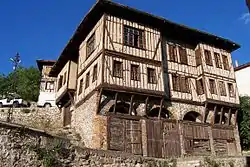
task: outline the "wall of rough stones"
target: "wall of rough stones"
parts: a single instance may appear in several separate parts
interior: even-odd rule
[[[9,167],[19,166],[32,167],[42,166],[47,167],[119,167],[123,166],[130,167],[213,167],[215,164],[219,167],[243,167],[247,166],[247,161],[245,157],[218,158],[220,157],[212,158],[206,158],[198,157],[186,159],[174,159],[170,160],[150,158],[117,152],[96,150],[83,148],[72,145],[68,140],[62,138],[51,136],[40,130],[24,128],[18,125],[0,122],[0,166]]]
[[[61,129],[63,125],[62,122],[62,115],[60,110],[56,107],[46,109],[44,108],[38,108],[35,107],[31,108],[13,108],[13,111],[8,108],[4,108],[0,109],[0,120],[3,121],[7,121],[9,117],[9,122],[14,123],[21,124],[25,126],[31,127],[48,131],[57,133],[59,129]],[[10,110],[11,112],[8,111]]]

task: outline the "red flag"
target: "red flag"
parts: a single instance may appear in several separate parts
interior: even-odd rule
[[[248,8],[249,12],[250,12],[250,0],[246,0],[246,4]]]

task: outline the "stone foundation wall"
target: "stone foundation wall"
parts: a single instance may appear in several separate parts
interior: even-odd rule
[[[233,157],[225,158],[215,157],[217,158],[209,157],[205,158],[203,157],[198,157],[186,159],[161,159],[149,158],[127,154],[121,152],[105,151],[89,149],[74,146],[67,140],[62,138],[51,136],[40,130],[24,128],[22,126],[1,122],[0,123],[0,166],[9,167],[17,166],[34,167],[40,166],[67,167],[119,167],[123,166],[132,167],[209,167],[213,166],[222,167],[244,167],[248,165],[245,157]]]
[[[107,117],[103,116],[97,115],[97,108],[98,104],[97,104],[99,93],[97,92],[90,97],[81,105],[72,112],[72,122],[71,127],[75,133],[79,134],[85,147],[92,148],[98,148],[107,149]]]

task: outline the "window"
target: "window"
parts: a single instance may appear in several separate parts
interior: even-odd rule
[[[227,96],[225,84],[223,81],[219,81],[219,85],[220,95],[223,96]]]
[[[55,90],[54,89],[54,82],[52,81],[48,81],[47,83],[46,81],[46,85],[45,89],[51,91]]]
[[[216,87],[215,80],[211,79],[209,79],[210,93],[213,94],[217,94]]]
[[[61,74],[58,81],[58,90],[62,87],[63,81],[63,76]]]
[[[89,71],[86,75],[86,78],[85,89],[89,87],[89,83],[90,73]]]
[[[179,47],[180,62],[180,63],[185,64],[187,65],[188,63],[188,59],[186,49],[187,48]]]
[[[82,92],[83,88],[83,79],[81,79],[79,85],[79,90],[78,94],[79,96]]]
[[[65,85],[66,81],[67,76],[66,78],[67,75],[67,72],[65,72],[63,78],[63,85]]]
[[[228,59],[226,55],[222,55],[223,65],[225,70],[229,70],[229,64]]]
[[[172,74],[172,78],[173,90],[176,91],[182,92],[185,93],[190,93],[189,82],[189,78],[187,77],[175,74]]]
[[[156,84],[156,76],[155,69],[149,68],[147,68],[148,84],[149,83]]]
[[[181,92],[188,93],[190,93],[189,84],[189,78],[184,76],[181,76],[180,79],[180,84]]]
[[[230,97],[234,97],[235,95],[234,87],[232,83],[228,83],[228,89]]]
[[[144,31],[142,30],[137,29],[132,27],[126,26],[124,26],[124,35],[123,33],[124,44],[127,45],[134,47],[140,48],[144,48],[145,44],[144,43],[145,39],[144,38]]]
[[[200,95],[204,94],[204,90],[203,79],[200,79],[196,81],[197,90],[197,94]]]
[[[172,78],[173,90],[176,91],[180,91],[180,86],[179,79],[178,75],[174,74],[172,74]]]
[[[169,60],[174,62],[178,62],[177,51],[177,47],[174,45],[169,45]]]
[[[200,49],[198,49],[195,51],[196,65],[198,66],[202,64],[201,53]]]
[[[116,61],[114,61],[113,66],[113,76],[116,77],[122,78],[123,77],[123,73],[122,62]]]
[[[95,49],[95,33],[93,33],[89,39],[88,38],[86,49],[87,49],[87,53],[85,54],[87,54],[87,58],[90,56]]]
[[[140,81],[140,76],[139,65],[131,65],[131,80]]]
[[[207,65],[213,66],[212,57],[211,56],[211,52],[208,50],[206,50],[204,51],[206,64]]]
[[[218,68],[222,68],[221,60],[220,55],[219,53],[214,53],[215,61],[216,67]]]
[[[97,79],[97,64],[96,64],[93,69],[93,77],[92,82],[96,81]]]

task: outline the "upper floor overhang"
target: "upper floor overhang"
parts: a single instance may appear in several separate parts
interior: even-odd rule
[[[52,66],[57,62],[54,60],[42,60],[38,59],[40,60],[36,60],[37,64],[39,70],[42,71],[43,66]]]
[[[205,43],[231,52],[239,48],[241,46],[236,43],[227,39],[205,32],[179,24],[170,21],[164,18],[153,15],[130,7],[106,0],[99,0],[90,10],[86,15],[77,28],[75,32],[63,50],[57,61],[53,67],[50,74],[52,76],[57,76],[57,75],[69,59],[70,60],[76,60],[78,55],[78,50],[81,43],[86,37],[91,30],[104,13],[114,15],[126,19],[154,27],[160,30],[164,36],[191,44]]]

